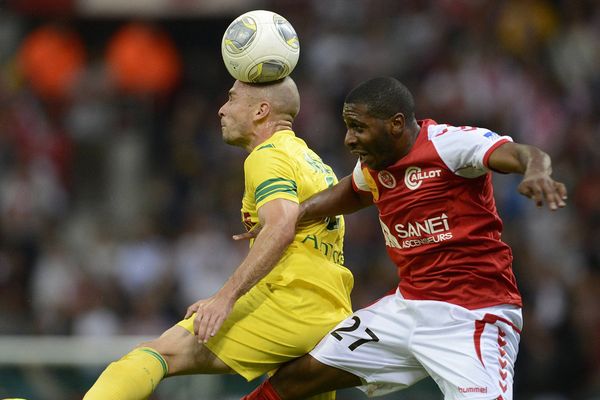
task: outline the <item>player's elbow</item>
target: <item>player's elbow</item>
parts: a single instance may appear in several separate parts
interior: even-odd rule
[[[286,247],[290,245],[293,241],[295,237],[295,223],[290,221],[281,220],[274,223],[266,223],[259,234],[259,238],[269,241],[273,241],[279,243],[282,247]]]
[[[281,242],[287,247],[288,246],[292,243],[295,237],[295,224],[286,224],[280,228],[279,233]]]

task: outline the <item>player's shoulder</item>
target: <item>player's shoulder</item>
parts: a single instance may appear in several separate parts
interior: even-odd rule
[[[248,155],[244,162],[244,168],[246,172],[257,173],[261,174],[266,171],[271,171],[275,169],[295,169],[297,162],[288,148],[281,146],[277,143],[268,142],[259,145]]]
[[[466,125],[458,126],[443,123],[440,124],[433,122],[426,126],[427,137],[429,141],[437,142],[449,140],[458,140],[466,138],[472,138],[482,136],[489,139],[500,135],[498,135],[487,128]]]
[[[257,160],[262,160],[274,158],[284,158],[289,156],[287,149],[279,143],[269,142],[265,142],[255,147],[250,153],[246,159],[246,163],[251,163]]]

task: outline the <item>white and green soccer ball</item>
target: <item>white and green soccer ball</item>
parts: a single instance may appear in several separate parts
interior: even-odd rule
[[[292,25],[283,17],[273,12],[264,10],[255,10],[243,14],[236,18],[226,30],[221,43],[222,56],[227,70],[235,79],[245,82],[257,83],[274,81],[288,76],[296,66],[299,56],[300,49],[298,37]]]

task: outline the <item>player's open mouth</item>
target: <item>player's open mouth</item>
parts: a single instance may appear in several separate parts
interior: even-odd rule
[[[352,149],[350,152],[355,155],[358,156],[361,161],[364,161],[365,157],[368,157],[368,153],[363,151]]]

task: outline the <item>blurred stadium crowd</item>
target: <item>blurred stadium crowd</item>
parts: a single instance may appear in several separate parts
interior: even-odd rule
[[[248,7],[274,10],[290,20],[301,38],[300,62],[293,74],[302,95],[302,109],[294,129],[342,176],[349,174],[355,161],[343,147],[344,126],[340,116],[344,95],[356,84],[373,76],[395,75],[414,92],[419,117],[455,124],[483,126],[545,149],[553,158],[556,177],[566,183],[570,192],[569,207],[556,213],[537,209],[515,191],[520,177],[495,175],[497,205],[505,222],[504,240],[513,247],[515,272],[525,301],[525,324],[515,382],[517,399],[600,399],[600,5],[594,1],[525,0],[489,1],[465,0],[396,1],[372,0],[249,1],[227,13],[170,18],[82,17],[57,6],[42,14],[17,2],[0,5],[0,334],[73,335],[158,334],[181,318],[192,301],[212,295],[246,253],[247,243],[234,243],[229,236],[242,230],[239,213],[243,186],[242,164],[246,154],[221,142],[217,112],[232,82],[220,60],[220,38],[230,21]],[[347,217],[346,264],[355,272],[354,304],[358,308],[396,285],[395,271],[387,259],[377,219],[370,210]]]

